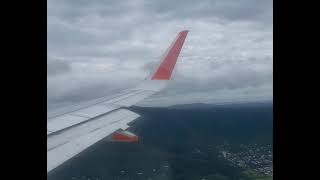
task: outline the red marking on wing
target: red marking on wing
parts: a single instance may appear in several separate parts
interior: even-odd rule
[[[112,134],[112,141],[121,142],[135,142],[139,141],[139,137],[137,136],[132,136],[124,134],[120,132],[116,132]]]
[[[173,70],[177,61],[177,59],[179,55],[184,42],[188,32],[187,30],[180,32],[177,39],[171,48],[161,64],[151,79],[154,80],[169,80],[171,76]]]

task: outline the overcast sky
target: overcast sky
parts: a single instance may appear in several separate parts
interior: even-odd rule
[[[47,103],[49,109],[58,106],[77,103],[106,95],[118,89],[130,87],[142,80],[150,73],[150,69],[159,59],[179,31],[186,29],[190,31],[180,55],[174,74],[173,79],[167,89],[144,101],[139,105],[150,106],[163,106],[187,103],[218,103],[234,101],[251,101],[272,100],[273,92],[273,5],[271,0],[158,0],[48,0],[47,29],[48,33],[47,82]]]

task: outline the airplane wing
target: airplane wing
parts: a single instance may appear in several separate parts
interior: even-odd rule
[[[168,49],[161,63],[154,73],[140,84],[135,87],[109,97],[101,98],[83,106],[58,114],[54,114],[47,117],[47,173],[92,145],[104,138],[109,137],[115,141],[123,141],[128,142],[137,141],[138,137],[131,133],[125,130],[129,127],[127,124],[139,117],[139,115],[124,108],[129,107],[163,89],[170,78],[184,42],[187,35],[188,31],[181,31]]]

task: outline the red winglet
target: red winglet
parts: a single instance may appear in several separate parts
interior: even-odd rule
[[[178,36],[178,37],[171,48],[161,64],[151,79],[154,80],[169,80],[171,76],[173,70],[176,63],[182,47],[188,32],[186,29],[185,31],[181,31]]]

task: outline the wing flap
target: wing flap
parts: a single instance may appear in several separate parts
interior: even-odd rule
[[[55,117],[51,119],[47,123],[47,135],[60,131],[64,129],[89,120],[90,119],[104,114],[112,111],[116,109],[118,109],[118,107],[114,107],[110,105],[109,106],[97,105],[92,105],[94,106],[87,107],[70,113]]]
[[[119,129],[126,129],[129,127],[127,124],[135,119],[139,117],[139,115],[131,111],[123,109],[120,109],[108,114],[89,121],[83,124],[78,125],[69,129],[58,134],[54,135],[48,137],[47,146],[47,172],[55,168],[92,145],[111,134]]]
[[[82,122],[88,120],[88,118],[77,116],[75,116],[70,114],[66,114],[55,118],[47,123],[47,135],[65,128]]]

